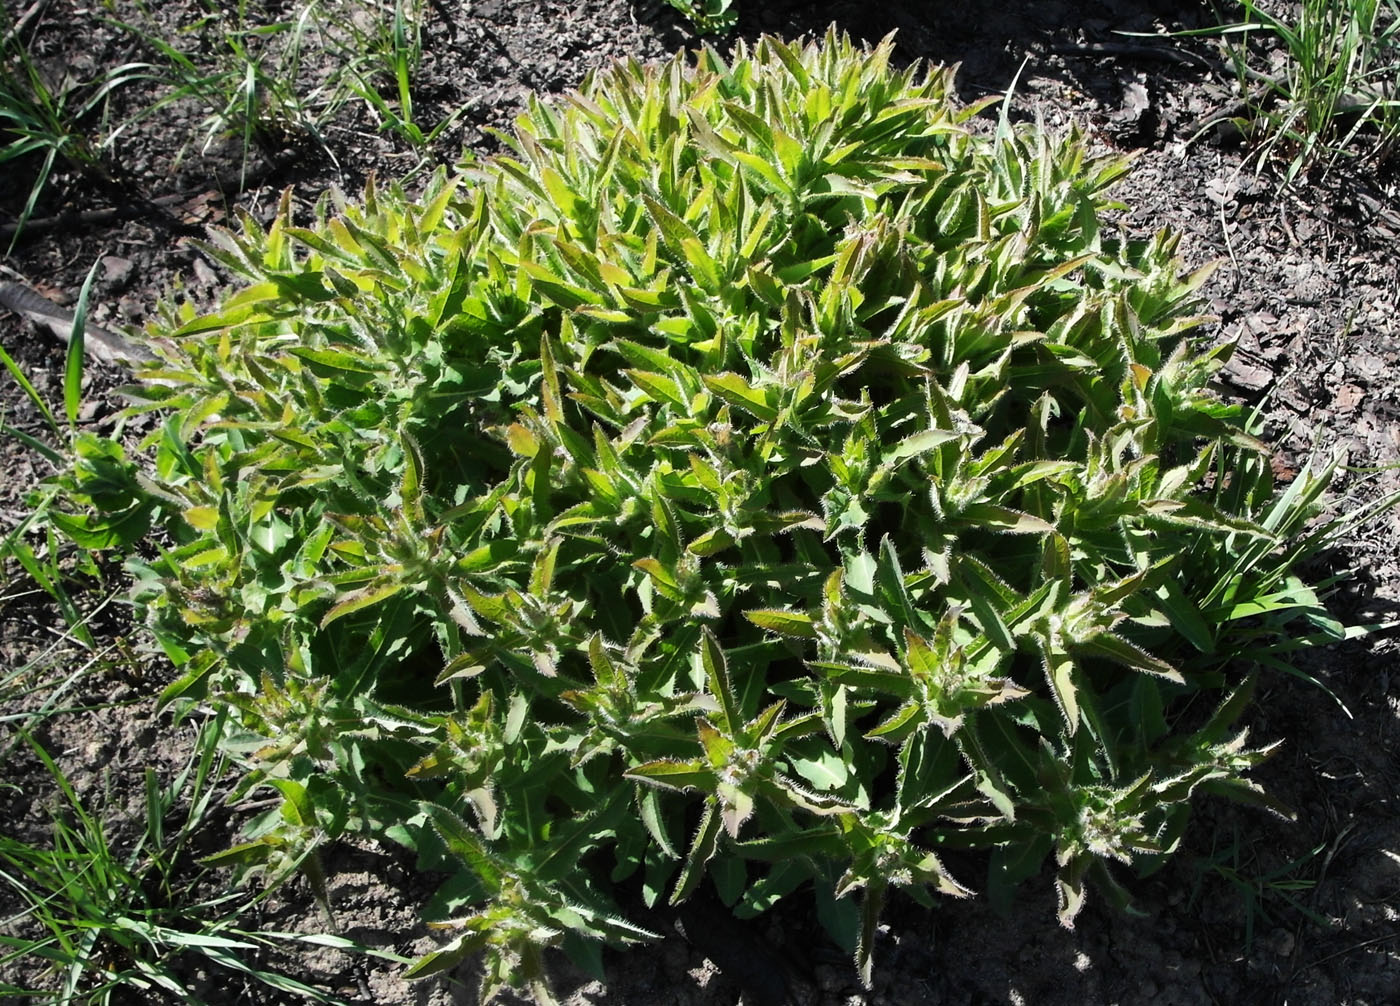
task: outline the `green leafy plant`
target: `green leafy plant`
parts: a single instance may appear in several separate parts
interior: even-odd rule
[[[63,708],[64,697],[116,647],[101,648],[88,622],[116,597],[111,589],[94,604],[86,604],[80,587],[101,584],[100,572],[89,550],[73,547],[55,530],[50,509],[59,488],[51,483],[29,496],[27,512],[0,539],[0,614],[6,614],[12,604],[22,609],[36,596],[45,596],[53,603],[66,626],[51,645],[20,665],[6,667],[0,675],[0,700],[8,709],[0,720],[22,732],[31,728],[36,721]],[[82,284],[69,330],[62,388],[62,424],[18,362],[0,345],[0,362],[48,430],[47,437],[26,431],[0,413],[0,437],[13,437],[56,470],[71,466],[75,446],[83,440],[77,431],[85,358],[87,311],[98,262],[94,262]],[[15,736],[0,749],[1,759],[20,741]]]
[[[1129,239],[1100,220],[1129,159],[1089,157],[1080,134],[971,124],[983,106],[958,107],[949,70],[890,69],[891,43],[863,51],[833,33],[817,44],[760,43],[649,68],[630,63],[598,74],[556,108],[533,101],[506,156],[435,178],[418,200],[371,184],[358,204],[326,198],[310,227],[292,221],[289,198],[269,228],[246,218],[207,247],[241,282],[212,314],[170,304],[147,340],[164,361],[145,373],[142,407],[164,414],[141,459],[94,444],[65,479],[65,528],[85,545],[133,549],[152,526],[168,537],[131,563],[152,636],[180,671],[162,702],[225,709],[245,793],[271,789],[280,799],[227,855],[244,869],[284,877],[322,842],[357,833],[399,841],[448,878],[427,913],[451,940],[410,969],[421,977],[483,954],[485,996],[521,984],[546,1001],[540,953],[555,945],[597,966],[598,943],[644,940],[656,926],[618,888],[651,907],[711,885],[737,915],[754,915],[801,888],[848,910],[823,914],[868,981],[874,928],[888,896],[966,895],[975,879],[944,868],[947,850],[983,851],[994,897],[1053,862],[1062,922],[1072,924],[1091,880],[1115,901],[1127,900],[1110,864],[1154,865],[1179,842],[1193,797],[1212,792],[1277,808],[1246,775],[1267,753],[1233,725],[1248,706],[1253,668],[1284,668],[1293,648],[1347,635],[1294,570],[1340,527],[1311,524],[1335,466],[1310,467],[1279,489],[1253,417],[1208,386],[1231,350],[1191,338],[1202,271],[1183,276],[1171,234]]]

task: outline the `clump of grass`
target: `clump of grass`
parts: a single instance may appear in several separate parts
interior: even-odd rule
[[[383,129],[395,134],[422,156],[464,111],[457,109],[430,127],[418,121],[414,103],[413,82],[422,61],[422,22],[425,5],[419,0],[394,0],[392,16],[385,22],[377,19],[377,11],[370,14],[368,30],[355,28],[355,18],[350,19],[351,33],[350,58],[347,62],[349,86],[371,109]],[[385,98],[382,89],[389,89],[395,98]]]
[[[60,165],[88,174],[105,175],[102,156],[109,139],[96,128],[91,120],[106,109],[113,91],[147,76],[149,69],[144,63],[128,63],[104,70],[89,82],[65,74],[56,80],[31,53],[20,28],[11,22],[8,7],[0,7],[0,110],[0,167],[26,180],[28,194],[10,243],[18,239]]]
[[[1283,164],[1283,181],[1287,185],[1314,164],[1332,165],[1340,158],[1365,155],[1380,163],[1391,158],[1400,139],[1400,5],[1394,0],[1305,0],[1300,4],[1274,4],[1243,0],[1243,20],[1205,33],[1225,35],[1242,93],[1247,96],[1247,113],[1240,125],[1257,140],[1257,166],[1276,160]],[[1282,59],[1272,64],[1263,63],[1253,40],[1266,35],[1276,43]]]
[[[101,71],[93,81],[53,80],[31,53],[23,32],[0,12],[0,163],[27,169],[28,195],[13,236],[17,240],[56,171],[65,166],[90,174],[106,176],[105,158],[126,131],[179,105],[198,109],[193,129],[181,122],[177,160],[193,148],[205,153],[224,140],[236,141],[245,173],[255,149],[308,139],[335,161],[326,133],[352,103],[361,102],[380,125],[422,157],[462,113],[458,110],[429,126],[414,105],[413,84],[421,64],[424,5],[414,0],[396,0],[391,8],[358,0],[331,13],[320,0],[298,0],[278,19],[244,0],[233,6],[208,3],[204,14],[174,34],[139,0],[125,21],[108,15],[106,23],[135,39],[145,50],[144,59]],[[118,120],[106,115],[112,93],[131,84],[143,89],[139,107]]]
[[[1267,867],[1262,864],[1258,840],[1240,834],[1237,825],[1227,841],[1223,834],[1214,836],[1211,850],[1194,858],[1192,866],[1195,872],[1187,909],[1194,909],[1201,900],[1209,879],[1219,889],[1221,884],[1237,899],[1243,916],[1242,947],[1246,957],[1251,953],[1260,927],[1276,925],[1275,916],[1283,905],[1324,931],[1329,927],[1328,920],[1307,904],[1303,896],[1317,885],[1315,876],[1325,868],[1327,843],[1323,842],[1286,863]]]
[[[180,33],[199,39],[199,46],[167,36],[143,7],[140,23],[110,22],[139,38],[150,49],[153,69],[166,91],[142,116],[176,103],[192,103],[204,110],[200,150],[207,151],[218,138],[238,138],[245,166],[253,146],[293,138],[311,138],[334,162],[334,152],[325,135],[347,106],[358,99],[381,126],[421,156],[461,114],[459,109],[431,127],[419,121],[412,89],[422,61],[423,4],[414,0],[395,0],[391,9],[357,0],[330,10],[319,0],[294,4],[282,19],[269,21],[245,2],[230,10],[213,4],[206,15]]]
[[[51,755],[27,734],[21,737],[52,779],[60,801],[50,817],[47,842],[0,833],[0,881],[22,909],[0,923],[0,974],[14,975],[22,963],[35,973],[24,988],[0,978],[0,995],[44,997],[56,1003],[82,1003],[97,1006],[128,1000],[120,994],[138,993],[149,1001],[200,1002],[200,995],[186,983],[192,956],[239,977],[318,1003],[341,1002],[337,997],[258,962],[270,951],[313,946],[370,953],[392,960],[405,960],[337,936],[281,932],[249,927],[246,922],[266,896],[232,892],[207,896],[199,893],[209,874],[195,862],[192,843],[217,799],[228,762],[216,751],[222,724],[216,718],[200,729],[189,762],[166,784],[153,769],[146,769],[144,811],[135,834],[116,839],[102,815],[110,809],[83,801]]]
[[[734,0],[665,0],[669,5],[679,11],[691,21],[701,33],[721,34],[734,28],[738,21],[738,13]]]
[[[309,52],[323,50],[326,44],[320,4],[314,0],[294,6],[285,18],[269,22],[253,15],[245,1],[230,9],[211,4],[207,13],[180,33],[198,40],[198,45],[166,36],[143,4],[138,3],[139,22],[111,20],[112,25],[131,34],[149,50],[153,76],[164,93],[131,122],[179,103],[190,103],[203,110],[199,137],[189,138],[204,154],[219,139],[237,138],[245,170],[253,147],[304,136],[328,150],[323,131],[351,96],[342,68],[330,66],[313,73],[304,66]]]

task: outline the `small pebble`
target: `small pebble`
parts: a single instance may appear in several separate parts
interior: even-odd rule
[[[102,263],[104,268],[106,280],[115,285],[125,284],[134,267],[132,260],[119,256],[109,255],[102,258]]]

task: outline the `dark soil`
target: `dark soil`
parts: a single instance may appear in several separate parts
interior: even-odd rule
[[[1251,719],[1252,739],[1286,742],[1256,778],[1299,814],[1291,824],[1253,809],[1204,801],[1179,855],[1151,877],[1123,876],[1136,900],[1132,915],[1093,899],[1073,931],[1058,927],[1049,876],[1028,884],[1010,913],[997,913],[981,899],[941,902],[933,912],[896,900],[879,935],[874,992],[862,992],[847,956],[828,945],[800,898],[748,930],[687,920],[659,947],[605,955],[606,983],[554,961],[556,992],[571,1004],[776,1004],[785,983],[795,1004],[1385,1004],[1400,996],[1400,769],[1396,761],[1400,688],[1395,644],[1384,632],[1310,655],[1303,669],[1330,689],[1278,673],[1263,678]],[[1317,169],[1287,191],[1257,175],[1236,133],[1197,125],[1234,101],[1231,73],[1211,41],[1136,37],[1214,23],[1210,9],[1187,2],[1012,0],[993,5],[741,0],[740,35],[823,33],[830,23],[871,43],[895,29],[901,59],[961,63],[960,92],[969,101],[1016,86],[1015,109],[1060,130],[1076,122],[1102,148],[1141,151],[1136,172],[1120,189],[1123,225],[1136,233],[1176,230],[1187,266],[1221,262],[1205,290],[1218,338],[1239,344],[1223,390],[1260,406],[1285,481],[1315,452],[1345,450],[1350,468],[1338,484],[1348,506],[1400,488],[1400,363],[1400,188],[1394,176],[1362,165]],[[239,209],[267,218],[285,187],[306,207],[333,184],[353,193],[370,173],[398,178],[419,162],[352,106],[326,131],[327,147],[272,135],[245,158],[238,138],[176,156],[203,114],[176,104],[127,131],[106,163],[110,178],[71,172],[56,177],[3,268],[60,302],[72,302],[91,263],[100,260],[91,317],[107,327],[141,323],[171,284],[212,297],[219,275],[186,240]],[[464,108],[431,157],[450,164],[461,146],[489,155],[530,93],[557,94],[612,58],[656,59],[693,42],[683,21],[657,2],[484,0],[430,6],[417,102],[428,123]],[[164,671],[115,659],[114,639],[126,632],[118,602],[96,616],[96,651],[65,637],[61,615],[17,569],[0,576],[0,670],[36,663],[50,681],[84,668],[53,707],[101,706],[100,710],[46,714],[35,733],[86,797],[106,807],[117,836],[140,807],[144,766],[170,774],[187,758],[191,734],[149,711]],[[409,956],[433,945],[416,913],[432,888],[394,848],[345,847],[326,854],[330,899],[343,934]],[[1388,621],[1400,602],[1400,525],[1392,512],[1357,530],[1320,576],[1350,568],[1333,608],[1349,624]],[[393,964],[328,951],[286,964],[294,975],[358,1004],[473,1002],[470,967],[450,982],[407,985]],[[133,43],[75,0],[52,0],[30,29],[51,67],[89,67],[132,57]],[[3,829],[42,842],[53,785],[37,761],[4,734]],[[51,403],[62,400],[63,346],[49,333],[5,312],[0,340]],[[12,437],[0,440],[0,535],[23,519],[26,494],[50,471],[43,459]],[[300,881],[268,903],[262,925],[321,932],[327,923]],[[120,370],[92,363],[82,424],[105,431],[119,408]],[[188,976],[211,1003],[271,1004],[287,996],[224,974]],[[43,438],[43,423],[11,379],[0,380],[0,416],[11,426]],[[0,225],[16,218],[29,189],[12,163],[0,175]],[[34,709],[42,693],[7,699],[0,717]],[[200,5],[172,1],[158,16],[171,24]],[[974,887],[982,864],[970,860],[952,865]],[[78,595],[89,609],[120,588],[111,586]],[[715,944],[712,929],[736,934]]]

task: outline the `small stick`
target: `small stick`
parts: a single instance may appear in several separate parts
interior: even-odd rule
[[[70,225],[86,225],[108,223],[138,215],[153,208],[166,213],[170,207],[203,194],[199,192],[182,192],[147,198],[138,198],[122,206],[102,208],[77,212],[69,211],[42,218],[32,218],[23,225],[23,233],[40,232]],[[214,177],[208,191],[244,193],[271,175],[293,164],[297,158],[293,151],[284,150],[249,170],[244,178],[235,173]],[[17,223],[0,224],[0,238],[12,238],[20,228]]]
[[[1099,56],[1125,56],[1143,58],[1153,58],[1199,68],[1220,69],[1222,65],[1218,60],[1176,48],[1142,43],[1095,42],[1091,43],[1057,45],[1054,50],[1064,55]]]
[[[4,37],[3,41],[0,45],[7,46],[18,37],[18,36],[38,14],[49,0],[36,0],[13,24]]]
[[[176,204],[189,197],[184,194],[173,194],[154,198],[142,203],[130,203],[120,207],[112,207],[82,211],[68,211],[42,218],[32,218],[23,225],[23,233],[39,233],[72,225],[88,225],[112,222],[136,215],[150,206],[165,208]],[[11,238],[19,228],[17,223],[0,224],[0,237]]]
[[[1335,959],[1365,948],[1395,939],[1400,938],[1400,930],[1365,940],[1311,962],[1298,970],[1295,975],[1318,967]]]

